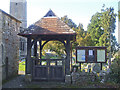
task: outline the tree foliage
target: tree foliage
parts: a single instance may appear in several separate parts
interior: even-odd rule
[[[118,57],[117,55],[113,61],[112,65],[111,66],[111,72],[109,74],[110,80],[115,82],[116,83],[120,83],[120,54]]]
[[[99,46],[99,39],[103,33],[103,30],[101,26],[100,25],[101,22],[100,17],[100,13],[95,13],[97,14],[93,15],[91,21],[90,19],[91,22],[88,26],[87,32],[90,34],[91,38],[94,43],[94,46]]]
[[[91,22],[88,26],[88,33],[90,34],[91,38],[94,43],[94,46],[106,46],[108,47],[107,49],[109,53],[110,51],[110,47],[111,49],[111,51],[113,55],[114,55],[117,50],[118,45],[115,37],[113,33],[115,32],[115,30],[116,24],[115,26],[116,18],[116,14],[114,12],[114,8],[109,7],[111,8],[107,8],[105,9],[103,8],[100,13],[98,12],[94,15],[92,16],[91,21]],[[111,34],[111,38],[110,40],[110,36]],[[111,39],[111,44],[110,42]]]
[[[71,27],[75,27],[76,29],[77,26],[72,20],[71,18],[70,20],[66,14],[65,16],[61,17],[61,20],[65,23],[70,27],[73,28]]]

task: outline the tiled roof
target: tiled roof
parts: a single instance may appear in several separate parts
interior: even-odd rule
[[[34,24],[28,27],[28,30],[24,32],[19,34],[20,35],[21,34],[23,34],[30,35],[28,34],[32,35],[30,34],[35,35],[45,35],[49,34],[47,35],[52,34],[64,34],[62,35],[67,34],[68,36],[68,34],[72,35],[70,34],[75,34],[75,32],[66,24],[61,20],[50,10],[51,11],[47,11],[49,12],[42,18]],[[52,14],[54,17],[51,17]],[[50,16],[48,15],[51,14]]]

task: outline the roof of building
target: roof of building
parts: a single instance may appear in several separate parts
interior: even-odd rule
[[[1,12],[5,14],[13,19],[14,19],[19,22],[21,23],[21,21],[11,15],[0,9],[0,13]]]
[[[50,9],[44,17],[56,17],[55,13]]]
[[[32,25],[31,24],[28,28],[28,30],[25,30],[24,32],[17,34],[19,35],[27,37],[27,36],[36,35],[76,35],[75,31],[74,31],[66,24],[56,16],[52,10],[49,10],[47,14],[42,18],[36,22]]]

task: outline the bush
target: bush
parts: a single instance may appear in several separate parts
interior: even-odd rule
[[[110,80],[114,81],[116,83],[120,83],[120,55],[118,56],[116,56],[111,66],[111,73],[110,71],[109,76]]]

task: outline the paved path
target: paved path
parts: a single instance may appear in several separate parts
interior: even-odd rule
[[[2,85],[2,88],[24,88],[24,87],[26,84],[24,80],[24,75],[20,75],[22,76],[18,76],[9,81]]]
[[[65,83],[61,82],[40,82],[34,81],[30,83],[26,83],[24,79],[26,77],[23,75],[19,75],[21,76],[18,76],[7,82],[1,87],[4,88],[66,88],[64,87],[73,88],[75,87],[76,88],[80,88],[80,86],[70,86],[72,85],[66,86]],[[100,84],[96,85],[98,84],[95,84],[86,86],[82,87],[85,88],[85,87],[88,88],[115,88],[113,86],[109,85]]]
[[[23,75],[19,75],[21,76],[18,76],[7,82],[3,85],[2,84],[2,88],[54,88],[61,87],[65,85],[65,83],[61,82],[44,82],[34,81],[30,83],[26,83],[24,79],[26,77]]]

